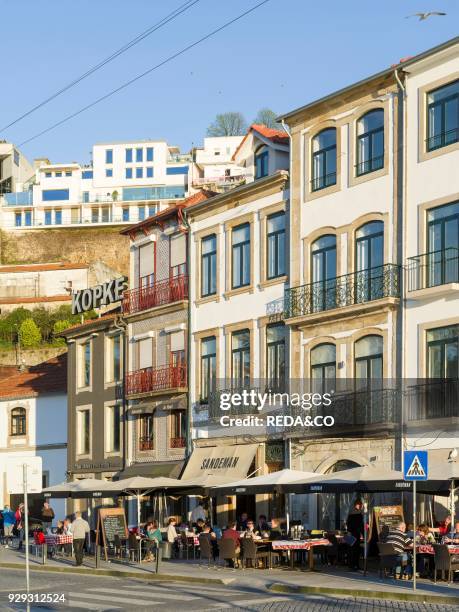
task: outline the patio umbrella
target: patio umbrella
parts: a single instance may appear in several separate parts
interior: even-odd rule
[[[283,493],[285,486],[299,481],[303,479],[317,478],[317,474],[311,472],[307,472],[288,469],[285,469],[265,475],[234,481],[212,487],[213,494],[236,494],[267,493],[276,492]]]
[[[48,487],[42,490],[44,497],[61,498],[65,498],[69,497],[76,498],[108,497],[115,494],[111,482],[89,478],[70,482],[65,482]]]
[[[429,481],[432,480],[436,481],[445,480],[449,481],[450,485],[450,502],[451,524],[451,528],[454,529],[455,517],[455,513],[454,494],[456,486],[456,483],[459,479],[459,463],[453,460],[448,460],[448,463],[438,463],[433,465],[429,470],[428,477],[429,475]]]
[[[125,479],[121,479],[115,482],[111,483],[118,495],[123,494],[136,497],[137,501],[137,524],[140,529],[140,500],[141,496],[158,491],[164,491],[170,489],[182,489],[186,487],[183,482],[179,480],[171,478],[163,477],[150,478],[141,476],[135,476]]]

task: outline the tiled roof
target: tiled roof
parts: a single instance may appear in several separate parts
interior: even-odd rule
[[[57,302],[70,301],[72,297],[68,294],[63,295],[48,296],[34,297],[24,297],[0,298],[0,304],[21,304],[25,303],[32,304],[38,303]]]
[[[23,372],[19,372],[9,377],[0,380],[0,400],[9,399],[35,397],[41,395],[53,393],[65,393],[67,389],[67,352],[56,357],[29,368]]]
[[[86,264],[77,264],[60,262],[58,263],[36,264],[13,265],[9,266],[8,265],[0,266],[0,273],[38,272],[53,271],[77,269],[86,269],[90,266]]]
[[[247,132],[236,149],[232,157],[233,161],[252,131],[255,131],[262,135],[263,137],[268,139],[275,143],[282,144],[287,144],[289,140],[287,133],[282,130],[272,129],[274,128],[269,128],[262,124],[253,124],[248,128]]]
[[[106,314],[99,317],[94,318],[85,320],[83,323],[77,323],[73,325],[62,331],[59,335],[69,335],[68,332],[72,331],[76,331],[80,329],[84,329],[93,325],[95,325],[101,322],[107,322],[115,319],[116,315],[115,313],[109,313],[111,314]]]
[[[156,222],[161,221],[175,215],[176,213],[184,208],[188,207],[208,199],[218,194],[210,190],[205,190],[203,189],[181,201],[172,207],[166,209],[136,224],[124,229],[119,233],[123,234],[132,235],[141,230],[155,224]]]

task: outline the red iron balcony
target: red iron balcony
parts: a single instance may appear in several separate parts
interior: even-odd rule
[[[159,367],[150,367],[127,373],[126,378],[126,395],[134,395],[152,392],[159,392],[186,388],[187,384],[187,366],[183,363],[179,365],[170,365]]]
[[[126,291],[124,294],[122,306],[124,314],[131,314],[159,306],[168,304],[188,299],[188,275],[182,274],[166,280],[146,286]]]
[[[170,445],[169,443],[170,448],[185,448],[186,442],[184,437],[177,437],[173,438],[170,438]]]

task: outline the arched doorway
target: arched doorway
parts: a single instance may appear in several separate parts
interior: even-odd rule
[[[318,528],[328,530],[341,529],[343,522],[346,521],[350,506],[354,497],[354,493],[335,494],[333,493],[323,493],[318,495],[318,514]],[[352,460],[343,459],[338,461],[326,470],[325,474],[329,474],[361,466]]]

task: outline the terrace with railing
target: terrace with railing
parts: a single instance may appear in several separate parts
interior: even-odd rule
[[[341,308],[357,304],[361,304],[385,298],[398,298],[400,294],[400,266],[393,264],[385,264],[385,265],[360,271],[329,279],[287,289],[284,296],[284,306],[285,318],[290,318],[308,315]]]
[[[125,388],[126,396],[134,396],[152,393],[159,394],[163,392],[172,392],[182,390],[186,390],[187,384],[187,368],[186,364],[181,363],[176,365],[172,364],[158,367],[149,367],[127,373],[125,380]]]
[[[188,299],[188,275],[182,274],[162,281],[126,291],[123,298],[122,307],[124,314],[132,314],[157,307]]]
[[[453,379],[425,379],[418,383],[409,386],[406,393],[407,403],[406,417],[407,421],[424,421],[428,419],[455,418],[459,418],[459,379],[455,378]],[[458,431],[459,423],[454,430]]]
[[[438,250],[425,253],[408,258],[408,291],[410,292],[439,286],[447,284],[459,282],[459,249],[451,247],[442,250]]]

